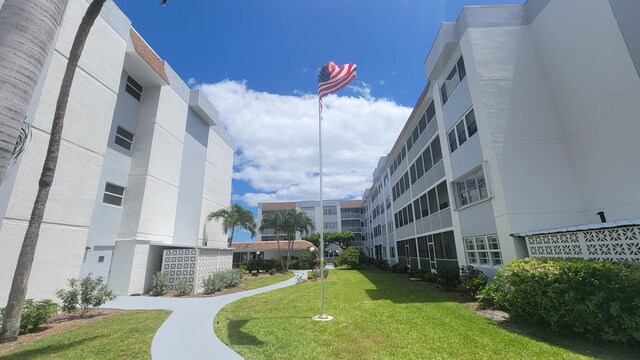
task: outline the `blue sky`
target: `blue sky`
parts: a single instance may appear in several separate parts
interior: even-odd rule
[[[325,1],[289,0],[248,1],[170,0],[165,8],[159,5],[159,0],[114,0],[132,21],[133,26],[154,49],[184,79],[204,90],[220,113],[220,119],[236,141],[236,156],[234,161],[233,200],[255,211],[257,202],[317,199],[317,128],[316,69],[330,59],[339,64],[355,62],[358,66],[358,79],[350,87],[327,99],[323,123],[325,174],[325,198],[358,198],[370,184],[370,177],[380,156],[387,154],[426,82],[423,63],[442,21],[455,21],[464,5],[481,5],[522,3],[518,0],[333,0]],[[248,233],[241,232],[233,241],[248,240]]]

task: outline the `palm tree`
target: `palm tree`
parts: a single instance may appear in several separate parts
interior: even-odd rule
[[[68,0],[5,0],[0,10],[0,85],[0,142],[0,183],[2,183],[6,170],[10,163],[12,155],[38,81],[42,72],[44,65],[63,15],[64,9]]]
[[[313,222],[306,213],[297,211],[293,209],[285,211],[283,215],[284,219],[284,231],[286,232],[288,241],[287,248],[287,261],[285,271],[288,271],[291,258],[291,250],[292,250],[296,232],[300,232],[301,234],[308,233],[314,226]]]
[[[26,295],[28,283],[40,230],[49,193],[54,177],[58,158],[65,115],[71,88],[80,57],[90,31],[106,0],[93,0],[89,6],[80,24],[70,51],[66,69],[62,81],[54,115],[47,152],[39,182],[39,186],[29,222],[18,259],[10,292],[0,335],[0,342],[17,341],[19,326]]]
[[[232,204],[230,207],[212,212],[207,216],[207,222],[215,219],[217,220],[222,219],[222,224],[224,233],[227,234],[231,231],[230,235],[228,237],[228,247],[231,247],[234,235],[235,229],[237,227],[250,232],[253,238],[256,234],[256,224],[252,212],[237,204]]]
[[[279,233],[282,232],[285,226],[285,219],[282,212],[278,211],[273,213],[266,215],[262,218],[261,224],[259,229],[262,234],[268,229],[272,229],[276,237],[277,246],[278,250],[278,256],[282,265],[282,269],[286,271],[285,268],[285,264],[281,252]]]

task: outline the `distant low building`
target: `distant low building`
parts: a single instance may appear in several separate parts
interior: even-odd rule
[[[246,261],[250,259],[279,259],[278,245],[276,241],[259,241],[255,242],[241,242],[233,243],[233,267],[238,268]],[[311,243],[304,240],[294,240],[291,255],[293,257],[298,257],[300,251],[308,250],[315,246]],[[287,257],[287,251],[288,241],[280,241],[280,256]]]
[[[355,238],[351,245],[352,246],[365,249],[364,216],[363,200],[323,200],[323,209],[321,209],[319,201],[276,202],[266,203],[259,203],[257,219],[259,225],[264,216],[279,211],[284,211],[293,209],[300,212],[305,212],[314,223],[314,228],[311,233],[318,232],[321,213],[323,211],[323,233],[347,231],[354,233]],[[257,238],[263,241],[272,240],[276,239],[273,229],[266,229],[266,231],[258,233]],[[341,249],[337,246],[333,245],[326,248],[326,256],[331,256]],[[304,238],[307,234],[300,234],[299,231],[296,235],[296,239]],[[286,234],[279,234],[279,239],[284,239]]]

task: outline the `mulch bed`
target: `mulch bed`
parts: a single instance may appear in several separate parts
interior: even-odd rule
[[[64,314],[64,313],[52,316],[47,323],[36,332],[22,335],[20,335],[17,341],[8,343],[0,344],[0,354],[9,352],[16,348],[39,339],[45,337],[57,334],[74,327],[87,323],[106,318],[126,312],[125,310],[111,309],[100,309],[92,309],[83,319],[77,314]]]

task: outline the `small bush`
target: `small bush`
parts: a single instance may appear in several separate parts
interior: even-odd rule
[[[367,260],[367,256],[365,254],[360,248],[350,247],[340,253],[338,257],[339,262],[341,266],[346,266],[353,269],[358,268],[365,264]]]
[[[40,301],[36,301],[32,299],[26,299],[20,321],[19,335],[30,333],[37,331],[40,327],[46,323],[48,319],[59,311],[60,306],[50,299],[45,299]],[[4,308],[0,308],[0,327],[2,324],[4,312]]]
[[[483,289],[487,283],[488,279],[487,275],[471,266],[462,266],[460,269],[460,279],[462,284],[469,293],[475,298],[479,291]]]
[[[185,279],[181,279],[176,283],[175,287],[176,291],[176,296],[184,296],[189,294],[192,292],[193,288],[191,283]]]
[[[84,318],[91,307],[99,307],[109,300],[113,300],[116,296],[108,287],[104,282],[103,277],[92,278],[90,275],[80,280],[73,278],[68,280],[69,290],[58,290],[56,294],[63,301],[62,311],[69,313],[74,313],[79,307],[81,318]]]
[[[497,309],[504,310],[505,296],[506,292],[505,289],[498,278],[495,278],[493,281],[489,282],[476,294],[476,298],[478,306],[483,309]]]
[[[225,288],[235,287],[240,285],[242,281],[244,274],[242,270],[235,269],[237,270],[228,270],[219,272],[215,272],[208,275],[203,281],[203,286],[205,294],[211,294],[217,291],[219,291]]]
[[[308,279],[317,279],[321,277],[320,269],[314,269],[308,273]],[[329,273],[329,269],[325,267],[324,270],[324,276],[325,280],[327,278]]]
[[[437,271],[438,271],[438,278],[437,283],[445,289],[451,291],[456,289],[461,282],[460,279],[460,274],[459,270],[457,266],[440,266]]]
[[[398,273],[403,274],[408,272],[409,271],[409,267],[402,263],[398,262],[390,266],[390,271],[393,273]]]
[[[389,271],[390,269],[390,267],[388,261],[384,259],[381,259],[376,261],[376,265],[375,266],[380,269],[385,271]]]
[[[281,263],[275,259],[249,259],[242,264],[241,268],[245,270],[250,273],[254,271],[261,271],[268,272],[273,269],[277,269],[275,270],[278,271],[282,269]]]
[[[424,274],[424,281],[426,281],[430,283],[438,283],[438,274],[430,271],[429,271]]]
[[[300,268],[303,269],[312,269],[316,267],[318,256],[318,251],[314,251],[304,250],[300,252],[298,258]]]
[[[301,268],[300,265],[299,260],[296,258],[292,258],[289,264],[289,269],[293,269],[297,270]]]
[[[277,271],[276,269],[271,269],[267,272],[269,272],[269,275],[274,275],[278,272]]]
[[[546,324],[555,330],[571,330],[595,338],[619,342],[640,341],[640,264],[628,262],[615,263],[590,261],[578,259],[558,260],[521,259],[512,262],[504,266],[500,277],[506,287],[505,304],[513,319],[528,322]]]
[[[204,294],[212,294],[223,289],[224,287],[224,283],[222,277],[218,275],[220,273],[210,273],[203,281]]]
[[[366,257],[364,261],[364,265],[366,266],[370,266],[372,267],[377,265],[377,260],[374,258],[370,257]]]
[[[165,272],[158,271],[152,278],[152,295],[157,296],[166,295],[169,290],[169,274]]]

